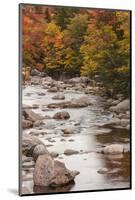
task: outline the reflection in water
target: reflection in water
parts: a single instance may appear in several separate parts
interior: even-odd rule
[[[75,184],[73,180],[70,184],[64,186],[60,186],[55,188],[51,187],[36,186],[33,186],[33,189],[34,193],[45,193],[43,194],[48,193],[58,193],[67,192],[71,190],[71,189],[74,185]]]
[[[114,181],[118,182],[118,180],[121,181],[129,182],[130,180],[130,175],[129,177],[130,171],[130,157],[129,153],[123,153],[125,154],[115,155],[105,155],[104,158],[105,166],[109,171],[109,173],[107,173],[106,178],[112,181]]]

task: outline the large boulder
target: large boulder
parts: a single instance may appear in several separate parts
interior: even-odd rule
[[[39,120],[42,120],[43,118],[43,117],[29,109],[23,109],[23,116],[26,117],[24,118],[33,122],[35,122]]]
[[[121,102],[118,104],[116,105],[118,106],[114,106],[110,107],[110,111],[117,112],[118,113],[125,112],[130,109],[130,102],[127,98],[127,100],[125,100]]]
[[[33,177],[34,185],[41,186],[46,186],[56,187],[66,185],[72,181],[74,180],[75,176],[79,174],[79,172],[75,171],[71,171],[66,168],[65,164],[57,160],[54,160],[51,156],[46,154],[47,155],[43,155],[39,156],[36,162],[35,168],[34,170]]]
[[[59,120],[65,120],[70,118],[70,116],[68,112],[66,111],[61,111],[63,112],[58,112],[55,114],[54,114],[53,118]]]
[[[38,145],[40,145],[40,144],[45,146],[42,141],[37,138],[38,137],[32,136],[26,134],[22,136],[22,152],[25,154],[23,155],[30,156],[32,157],[34,148]]]
[[[120,154],[124,152],[124,149],[123,145],[119,144],[111,144],[113,145],[109,145],[103,148],[103,153],[106,154]]]

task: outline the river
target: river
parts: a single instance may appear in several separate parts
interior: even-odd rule
[[[72,170],[77,170],[81,173],[75,178],[75,184],[71,184],[67,186],[59,188],[53,189],[47,189],[40,187],[34,187],[33,184],[32,178],[26,179],[28,180],[23,180],[22,185],[28,187],[31,193],[46,193],[75,191],[94,190],[99,190],[119,188],[130,188],[130,155],[129,151],[130,147],[130,134],[128,130],[124,129],[112,128],[108,127],[104,128],[102,126],[112,119],[112,113],[106,110],[105,103],[105,99],[96,95],[89,94],[88,96],[93,105],[83,108],[62,109],[66,111],[70,114],[70,119],[61,121],[58,121],[54,119],[44,119],[45,124],[41,127],[32,128],[24,130],[23,129],[23,133],[30,134],[35,134],[44,142],[47,147],[48,151],[55,151],[59,153],[59,155],[56,159],[61,161],[65,163],[66,167]],[[51,117],[57,112],[61,110],[59,108],[51,109],[47,108],[47,104],[61,101],[62,100],[53,100],[54,93],[47,92],[47,90],[42,88],[42,86],[38,85],[29,85],[24,87],[22,93],[23,99],[22,103],[31,106],[35,104],[38,105],[38,109],[33,109],[33,111],[43,116],[47,115]],[[127,152],[123,154],[115,155],[107,155],[99,153],[102,148],[107,145],[116,143],[123,144]],[[78,98],[85,95],[83,92],[77,91],[71,88],[71,89],[64,90],[65,99],[64,101],[70,100],[73,98]],[[61,130],[69,127],[74,129],[74,134],[67,137],[64,137]],[[77,150],[81,153],[74,155],[67,156],[63,152],[67,149],[72,149]],[[102,174],[98,173],[98,170],[104,168],[108,168],[108,173]],[[43,131],[47,134],[42,134]]]

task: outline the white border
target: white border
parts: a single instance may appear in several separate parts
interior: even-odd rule
[[[113,8],[118,9],[129,9],[133,10],[133,43],[133,55],[135,55],[135,43],[134,39],[135,35],[135,0],[67,0],[29,0],[25,1],[15,0],[11,1],[7,0],[3,0],[0,5],[0,53],[1,57],[0,62],[0,89],[1,95],[0,100],[0,114],[1,118],[0,122],[0,131],[1,135],[0,142],[0,155],[1,160],[0,165],[0,193],[1,199],[6,199],[15,200],[21,198],[16,195],[18,187],[18,3],[35,3],[55,5],[65,5],[85,7]],[[134,180],[135,174],[133,170],[133,173],[133,190],[125,191],[99,192],[89,193],[67,194],[63,195],[33,196],[27,198],[34,199],[42,199],[47,198],[48,200],[53,199],[57,200],[66,199],[64,200],[71,199],[100,199],[100,200],[109,198],[109,200],[116,199],[123,199],[121,200],[133,199],[133,195],[135,195],[134,189],[135,187]],[[134,69],[135,59],[133,59],[132,71],[133,81],[132,85],[133,91],[133,97],[135,96],[135,92],[134,88],[135,82],[135,73]],[[134,131],[131,139],[133,139],[132,143],[135,144]],[[133,146],[133,157],[135,157],[134,144]],[[133,119],[133,131],[135,130],[135,124]],[[133,110],[135,110],[134,101],[132,105]],[[134,158],[133,161],[133,169],[135,168]],[[135,120],[135,115],[133,111],[133,118]]]

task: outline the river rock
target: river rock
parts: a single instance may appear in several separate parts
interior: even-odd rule
[[[91,101],[89,100],[87,96],[83,96],[78,99],[71,99],[71,102],[70,107],[73,108],[83,107],[87,107],[88,105],[92,105]]]
[[[108,169],[106,168],[102,168],[97,171],[99,174],[104,174],[108,172]]]
[[[36,146],[40,144],[44,145],[43,142],[36,137],[35,136],[27,135],[26,134],[22,136],[22,152],[25,154],[23,155],[30,156],[32,157],[33,151]]]
[[[33,122],[35,122],[39,120],[42,120],[43,118],[43,117],[29,109],[23,109],[23,114],[25,118],[25,119],[29,120]]]
[[[57,112],[53,117],[54,119],[61,120],[69,119],[70,117],[69,113],[67,111],[63,111],[61,112]]]
[[[57,94],[59,95],[54,95],[56,96],[52,97],[52,99],[59,100],[64,100],[65,99],[65,95],[63,94]]]
[[[34,125],[33,124],[32,121],[23,119],[22,122],[22,127],[23,129],[30,128]]]
[[[73,134],[73,129],[71,128],[67,128],[62,130],[64,134]]]
[[[48,92],[53,92],[51,93],[55,92],[53,93],[58,92],[58,88],[56,87],[50,87],[52,88],[48,89]]]
[[[130,109],[130,102],[127,98],[127,100],[125,100],[121,102],[118,104],[116,105],[118,106],[114,106],[110,107],[110,111],[111,111],[119,113],[124,112]]]
[[[45,125],[45,123],[41,120],[39,120],[34,123],[34,127],[37,127]]]
[[[38,156],[46,154],[49,154],[48,150],[46,149],[45,145],[41,144],[40,144],[36,146],[33,151],[32,156],[35,161],[37,160]]]
[[[36,162],[35,168],[34,170],[33,177],[34,185],[43,186],[47,186],[56,187],[66,185],[72,181],[74,180],[75,176],[79,174],[79,172],[75,171],[71,171],[66,168],[65,164],[57,160],[53,160],[53,158],[49,155],[43,155],[39,156]]]
[[[68,149],[64,151],[65,156],[66,155],[70,155],[77,154],[79,153],[79,151],[71,149]]]
[[[59,156],[59,153],[58,153],[54,151],[52,152],[50,152],[50,155],[53,157],[51,158],[55,158]]]
[[[106,154],[120,154],[124,152],[124,149],[123,145],[119,144],[111,144],[113,145],[109,145],[103,148],[103,153]]]

